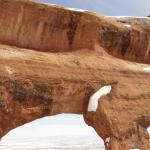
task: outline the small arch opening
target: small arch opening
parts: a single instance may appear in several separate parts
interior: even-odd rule
[[[58,115],[47,117],[42,118],[26,124],[10,131],[7,135],[3,137],[0,143],[0,149],[3,150],[35,150],[66,150],[64,149],[70,150],[74,150],[78,149],[83,150],[102,150],[106,149],[104,147],[103,140],[101,139],[100,138],[92,127],[90,127],[84,122],[83,115],[65,114],[61,114],[59,115]]]

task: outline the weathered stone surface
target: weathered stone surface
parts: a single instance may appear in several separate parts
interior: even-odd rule
[[[86,123],[95,128],[98,134],[105,140],[110,136],[110,141],[105,148],[108,150],[128,150],[131,148],[138,148],[142,150],[149,150],[150,146],[149,140],[149,136],[146,129],[150,124],[150,71],[143,69],[150,67],[150,24],[145,24],[141,23],[135,24],[134,19],[127,23],[121,23],[105,17],[100,16],[94,13],[86,12],[71,11],[61,7],[36,3],[31,1],[7,0],[0,0],[0,80],[0,138],[12,129],[26,123],[45,116],[63,113],[70,113],[83,114]],[[104,85],[112,85],[112,90],[110,94],[101,98],[96,112],[88,112],[87,108],[90,96]],[[132,27],[124,26],[129,23]],[[136,63],[141,62],[146,64]],[[123,60],[126,59],[131,61]]]
[[[115,26],[106,25],[103,25],[103,28],[99,31],[103,34],[100,34],[101,40],[103,43],[102,45],[106,47],[108,53],[113,54],[113,55],[118,57],[128,59],[126,60],[131,60],[141,62],[145,62],[150,63],[150,19],[147,17],[134,17],[136,18],[130,17],[108,17],[109,19],[117,21],[117,22],[122,24],[121,25],[119,28]]]
[[[0,41],[4,44],[14,45],[20,47],[38,50],[39,51],[58,52],[85,49],[83,48],[93,50],[96,44],[105,47],[107,52],[118,57],[141,62],[146,62],[150,63],[150,43],[149,39],[150,29],[150,24],[144,25],[141,22],[141,26],[134,25],[130,28],[126,27],[121,23],[117,23],[114,21],[110,21],[109,19],[90,12],[86,12],[72,11],[58,6],[39,4],[35,4],[34,2],[27,0],[22,1],[20,0],[0,0],[0,37]],[[147,17],[147,23],[150,19]],[[130,23],[133,22],[131,18]]]

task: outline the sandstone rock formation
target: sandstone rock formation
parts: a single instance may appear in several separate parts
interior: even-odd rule
[[[70,113],[83,114],[86,123],[94,128],[104,141],[109,141],[106,145],[106,150],[127,150],[135,148],[146,150],[150,150],[149,136],[146,129],[150,126],[150,72],[146,69],[150,67],[150,27],[149,18],[139,19],[128,19],[124,22],[108,17],[104,17],[97,14],[85,11],[81,12],[57,6],[41,4],[26,0],[0,0],[0,80],[0,137],[2,137],[12,129],[41,117],[62,113]],[[112,91],[108,95],[101,97],[96,111],[90,112],[87,109],[90,96],[105,85],[111,85]]]

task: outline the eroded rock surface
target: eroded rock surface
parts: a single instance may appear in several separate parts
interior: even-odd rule
[[[11,0],[0,0],[0,80],[0,137],[2,137],[12,129],[26,123],[45,116],[63,113],[70,113],[83,114],[86,123],[94,128],[103,139],[105,141],[107,150],[127,150],[137,148],[143,150],[150,150],[149,136],[146,129],[150,126],[150,72],[146,68],[150,68],[150,29],[149,18],[145,18],[146,24],[139,21],[136,24],[134,18],[122,23],[117,21],[112,18],[104,17],[87,11],[83,12],[72,10],[57,6],[36,3],[31,1]],[[96,111],[90,112],[87,109],[90,96],[105,85],[110,85],[112,88],[111,93],[100,98],[98,107]],[[137,63],[142,62],[143,64]]]

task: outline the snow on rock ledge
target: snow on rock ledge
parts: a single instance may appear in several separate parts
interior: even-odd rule
[[[105,86],[101,88],[90,97],[88,107],[88,111],[96,111],[98,106],[98,102],[101,96],[103,96],[109,94],[111,91],[111,86],[109,85],[107,86]]]
[[[88,10],[79,9],[75,8],[65,8],[65,9],[73,11],[82,12],[87,12]]]
[[[105,16],[108,18],[114,20],[118,22],[120,22],[128,24],[136,24],[137,26],[137,24],[141,25],[141,24],[145,25],[149,25],[150,23],[150,18],[148,17],[144,17],[130,16]]]
[[[149,134],[150,137],[150,127],[148,127],[147,130]],[[149,140],[150,142],[150,139]]]
[[[144,71],[150,72],[150,67],[146,67],[145,69],[144,67]]]
[[[132,25],[126,24],[123,26],[130,28],[131,26]]]

